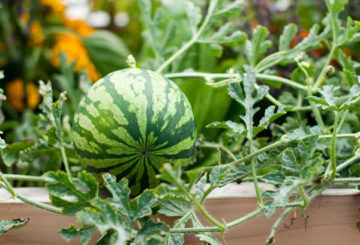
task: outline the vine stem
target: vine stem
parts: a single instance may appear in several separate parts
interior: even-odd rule
[[[61,144],[60,148],[64,164],[66,172],[67,172],[69,180],[70,180],[71,183],[72,181],[71,173],[67,157],[64,146],[61,142],[60,144]]]
[[[15,180],[30,181],[45,182],[46,180],[41,176],[22,175],[18,174],[3,174],[4,177],[8,180]]]
[[[204,216],[207,219],[213,224],[221,231],[227,230],[226,229],[226,227],[215,219],[215,218],[210,215],[198,201],[198,200],[193,197],[185,188],[179,181],[177,177],[172,174],[168,172],[172,178],[174,182],[174,183],[191,201],[199,210]]]
[[[200,148],[220,148],[220,150],[222,150],[228,154],[235,162],[237,159],[233,153],[227,148],[224,145],[215,143],[207,142],[205,142],[199,145]]]
[[[156,72],[160,73],[175,60],[184,52],[187,50],[194,44],[198,41],[198,39],[202,34],[206,28],[210,20],[212,15],[215,8],[211,8],[211,6],[210,6],[207,14],[204,21],[199,29],[195,35],[184,45],[161,65],[156,71]]]
[[[360,154],[358,151],[355,155],[355,156],[352,157],[346,161],[340,164],[336,167],[336,171],[338,172],[351,165],[359,160],[360,160]]]
[[[15,191],[1,171],[0,174],[0,179],[4,184],[5,189],[11,194],[14,199],[15,197],[22,201],[26,203],[37,207],[45,210],[59,214],[62,214],[61,209],[55,207],[42,203],[34,201],[20,194],[15,192]]]
[[[332,29],[332,46],[330,50],[329,54],[321,72],[313,86],[312,91],[313,93],[317,91],[317,89],[321,86],[323,82],[322,81],[325,77],[326,79],[327,68],[330,63],[333,56],[337,47],[337,32],[335,24],[335,21],[333,17],[333,12],[331,7],[330,6],[329,0],[325,0],[329,13],[330,24]]]
[[[291,208],[287,208],[282,214],[275,222],[272,227],[269,235],[267,239],[267,243],[265,244],[272,244],[273,242],[274,236],[278,227],[287,216],[293,209],[292,206]]]
[[[206,80],[209,79],[226,79],[230,77],[230,73],[212,73],[192,72],[186,72],[182,73],[169,73],[164,76],[170,79],[183,78],[202,78]],[[307,91],[307,87],[289,79],[273,75],[272,75],[257,73],[256,76],[257,79],[261,79],[269,81],[279,82],[281,83],[300,90]]]
[[[330,162],[326,172],[325,173],[325,177],[327,177],[329,173],[330,169],[330,163],[331,165],[331,170],[332,168],[331,177],[334,178],[335,178],[337,172],[336,167],[336,138],[337,130],[339,119],[340,113],[337,111],[334,112],[335,116],[335,119],[333,131],[331,145],[331,149]]]
[[[333,180],[335,184],[336,183],[360,183],[360,177],[350,177],[348,178],[336,178]]]
[[[346,119],[349,112],[349,109],[346,109],[342,116],[342,118],[339,124],[337,129],[337,133],[339,133]]]
[[[224,167],[233,164],[237,164],[245,162],[262,153],[269,151],[282,145],[290,141],[285,134],[280,140],[273,143],[257,150],[247,155],[246,156],[231,162],[223,164],[219,167]],[[336,135],[336,138],[356,138],[360,137],[360,132],[357,133],[339,134]],[[333,137],[333,135],[328,134],[326,135],[320,135],[319,138],[322,139],[329,139]],[[212,167],[202,167],[205,169],[207,168],[212,169]],[[346,162],[342,163],[345,164]],[[341,166],[342,164],[338,165]],[[360,160],[360,155],[359,158]]]

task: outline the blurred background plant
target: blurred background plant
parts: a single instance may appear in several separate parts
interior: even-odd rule
[[[136,0],[2,0],[0,4],[0,70],[4,71],[5,78],[1,80],[0,88],[4,89],[7,99],[3,105],[6,121],[0,125],[0,130],[5,132],[5,140],[9,143],[17,143],[24,138],[35,141],[40,137],[36,132],[40,120],[37,114],[41,100],[38,90],[40,80],[52,82],[54,97],[58,97],[61,91],[67,91],[68,99],[64,105],[64,113],[70,121],[83,91],[93,82],[113,71],[127,67],[126,58],[130,53],[134,55],[140,67],[154,70],[164,62],[164,57],[167,57],[193,36],[187,20],[187,8],[182,1],[172,0],[152,0],[152,12],[141,11]],[[291,43],[291,48],[308,36],[312,25],[321,21],[327,13],[326,5],[324,0],[256,0],[246,1],[240,18],[231,19],[234,30],[241,30],[246,36],[251,36],[254,29],[259,25],[264,26],[269,30],[269,38],[274,44],[266,53],[273,53],[285,25],[292,22],[300,25],[297,33]],[[225,88],[216,88],[209,86],[200,78],[184,79],[175,80],[185,93],[193,106],[199,134],[203,134],[206,140],[236,142],[232,134],[215,128],[204,128],[211,122],[232,119],[243,109],[229,97]],[[248,62],[243,52],[245,37],[236,41],[223,43],[220,47],[209,42],[197,43],[188,52],[186,59],[179,58],[171,67],[170,72],[195,71],[217,73],[226,73],[231,68],[239,70]],[[360,0],[351,0],[342,14],[359,20]],[[342,49],[345,55],[359,62],[360,54],[359,44],[352,44]],[[328,52],[326,44],[310,52],[310,58],[322,60]],[[295,67],[281,64],[275,68],[281,76],[289,76]],[[211,156],[198,161],[198,164],[213,164],[218,157],[215,151]],[[203,0],[196,2],[206,10],[207,1]],[[336,67],[342,66],[334,58],[330,63]],[[271,93],[278,95],[284,91],[272,89]],[[203,149],[203,156],[207,155],[207,150]],[[44,171],[40,169],[37,173]]]

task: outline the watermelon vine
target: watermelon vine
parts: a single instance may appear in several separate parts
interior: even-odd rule
[[[39,175],[6,173],[0,171],[0,186],[8,191],[12,197],[39,208],[58,214],[76,216],[78,222],[60,230],[60,234],[67,242],[79,236],[81,244],[90,244],[93,234],[101,234],[96,244],[154,244],[180,245],[186,242],[186,233],[192,233],[207,244],[227,244],[227,231],[260,215],[271,217],[277,211],[281,212],[269,232],[266,244],[274,243],[278,227],[293,212],[300,210],[305,220],[308,206],[328,188],[340,186],[359,189],[360,135],[359,119],[360,89],[360,63],[345,52],[347,48],[358,47],[360,40],[360,22],[343,16],[347,0],[324,0],[328,12],[321,22],[312,26],[306,37],[297,38],[298,28],[294,23],[286,25],[274,46],[269,29],[255,24],[248,34],[239,30],[240,24],[236,21],[246,8],[244,1],[226,1],[220,0],[200,1],[186,0],[178,2],[179,8],[169,9],[165,2],[152,7],[152,0],[138,0],[139,14],[143,18],[144,34],[144,46],[137,64],[133,55],[129,55],[127,62],[130,67],[109,73],[90,86],[84,77],[74,72],[75,63],[68,62],[66,54],[60,55],[60,73],[55,78],[55,83],[40,82],[41,103],[38,114],[32,114],[15,133],[23,137],[19,142],[8,144],[0,138],[3,163],[9,169],[32,164]],[[205,203],[213,191],[233,183],[239,183],[252,182],[256,195],[256,208],[247,214],[227,221],[215,216],[206,208]],[[46,186],[52,205],[37,202],[18,193],[14,185],[24,181]],[[0,221],[0,233],[26,224],[28,219]],[[230,64],[226,62],[207,67],[211,62],[228,54],[237,55]],[[197,131],[197,127],[204,131],[213,130],[215,137],[205,137]],[[262,190],[259,182],[270,184],[273,188]],[[173,218],[174,222],[169,226],[163,216]],[[60,88],[68,92],[56,93],[52,89]],[[0,103],[6,99],[0,89]],[[213,120],[205,121],[203,111]],[[41,165],[46,157],[48,165]],[[224,116],[217,120],[218,113]]]

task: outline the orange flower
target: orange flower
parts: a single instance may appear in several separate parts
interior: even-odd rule
[[[302,39],[306,38],[308,36],[309,32],[307,29],[304,29],[302,30],[296,34],[294,38],[291,42],[290,47],[291,45],[291,48],[295,47],[298,43],[302,41]]]
[[[78,19],[74,19],[74,20],[66,18],[64,18],[64,22],[65,26],[79,34],[80,36],[85,37],[91,35],[95,30],[95,29],[89,26],[85,21]]]
[[[63,1],[57,0],[42,0],[40,1],[43,6],[47,7],[55,14],[61,15],[59,16],[62,17],[64,16],[65,6],[62,2]]]
[[[24,110],[25,106],[24,97],[24,84],[22,80],[23,79],[18,78],[11,81],[11,82],[6,85],[6,94],[8,102],[18,111],[20,112]],[[38,90],[33,83],[28,82],[26,85],[27,103],[27,107],[32,108],[30,109],[35,109],[36,107],[39,103],[40,99],[40,95]]]
[[[42,33],[42,29],[40,23],[37,21],[33,21],[30,26],[30,32],[29,45],[33,46],[38,45],[42,43],[44,39],[44,34]]]
[[[76,61],[75,68],[76,71],[86,70],[88,73],[91,80],[94,81],[98,80],[100,77],[100,75],[90,60],[86,49],[81,41],[76,35],[67,33],[57,35],[55,39],[55,43],[52,49],[52,57],[51,61],[52,65],[58,68],[60,67],[60,52],[63,52],[67,54],[67,62],[70,63],[73,61]]]

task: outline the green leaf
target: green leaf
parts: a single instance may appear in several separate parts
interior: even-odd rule
[[[184,233],[168,233],[165,239],[164,244],[165,245],[182,245],[186,242],[185,241]],[[185,228],[186,225],[190,219],[190,216],[188,216],[183,219],[183,217],[180,218],[174,222],[174,224],[173,228]],[[185,213],[184,214],[185,216]]]
[[[99,199],[95,199],[92,203],[93,208],[87,208],[78,213],[77,217],[79,221],[88,226],[92,226],[96,227],[101,234],[105,234],[106,238],[109,242],[108,244],[127,244],[127,242],[131,237],[131,229],[128,224],[125,223],[122,216],[118,214],[114,208],[107,202]]]
[[[222,128],[231,130],[236,133],[241,134],[243,134],[245,131],[244,126],[240,124],[229,120],[228,121],[220,122],[216,121],[211,123],[206,126],[208,128]]]
[[[321,41],[325,38],[330,35],[331,31],[331,30],[330,26],[326,26],[326,28],[319,34],[318,35],[319,30],[319,26],[317,25],[313,25],[309,32],[308,36],[305,38],[295,46],[292,50],[293,51],[299,52],[300,51],[305,51],[309,49],[318,47],[320,42]]]
[[[353,85],[350,89],[348,99],[344,101],[341,100],[338,92],[340,89],[340,87],[331,85],[326,85],[324,86],[318,90],[322,97],[315,96],[311,96],[307,97],[308,100],[316,103],[320,105],[325,110],[335,110],[340,111],[348,108],[359,103],[360,101],[360,86],[358,85]]]
[[[202,241],[203,241],[207,244],[214,245],[221,245],[221,242],[210,232],[196,232],[195,235],[197,237]],[[195,213],[191,215],[191,220],[194,228],[199,228],[203,227],[203,226],[200,221],[197,217]]]
[[[98,184],[94,177],[90,174],[83,171],[78,174],[78,179],[76,184],[70,181],[69,176],[65,173],[61,171],[54,172],[48,172],[43,176],[47,182],[46,187],[49,193],[50,199],[53,204],[58,207],[62,207],[62,213],[66,215],[72,215],[86,207],[90,206],[90,201],[98,195]]]
[[[215,12],[213,16],[214,18],[219,19],[226,17],[231,17],[239,15],[241,12],[244,6],[244,1],[242,0],[236,0],[231,3],[223,8]]]
[[[277,206],[284,207],[288,203],[289,199],[290,196],[293,191],[301,185],[303,185],[307,183],[307,182],[301,179],[290,176],[288,176],[281,185],[279,189],[275,191],[271,191],[269,190],[262,193],[263,198],[272,198],[273,200],[265,203],[265,215],[266,217],[270,217],[275,211]]]
[[[353,21],[351,17],[348,17],[347,20],[347,24],[345,29],[344,32],[339,35],[338,40],[339,45],[346,45],[358,42],[360,41],[360,22],[358,21]]]
[[[163,214],[170,217],[177,216],[183,216],[189,211],[191,207],[189,202],[179,201],[173,200],[175,201],[167,200],[160,200],[159,202],[161,206],[159,213]]]
[[[272,44],[273,43],[269,40],[265,40],[269,34],[269,32],[267,28],[263,26],[258,25],[255,30],[254,28],[252,31],[252,39],[245,42],[245,48],[246,52],[245,53],[248,60],[252,67],[254,67],[257,63],[263,56],[267,50]]]
[[[250,166],[238,165],[229,165],[225,167],[221,166],[216,166],[214,167],[209,175],[209,179],[212,186],[221,187],[222,187],[230,183],[236,182],[239,178],[243,178],[246,174],[250,173]]]
[[[115,177],[107,173],[106,173],[102,175],[104,182],[105,187],[109,190],[112,196],[113,197],[109,200],[116,209],[119,212],[125,216],[132,216],[132,211],[128,202],[130,198],[130,190],[128,187],[128,181],[125,179],[123,179],[118,182],[117,182]]]
[[[229,22],[221,26],[219,30],[211,35],[205,36],[198,40],[198,42],[203,43],[222,44],[228,44],[240,42],[244,42],[246,40],[246,36],[243,32],[239,31],[234,31],[234,27],[232,23],[230,22]]]
[[[254,128],[254,133],[252,134],[256,135],[265,129],[268,128],[269,124],[271,123],[280,117],[286,114],[286,113],[291,107],[284,106],[282,105],[279,107],[278,108],[276,112],[275,113],[275,109],[276,107],[272,105],[273,106],[269,106],[265,111],[264,115],[261,119],[258,126]]]
[[[269,88],[263,85],[258,87],[258,89],[255,89],[255,81],[256,83],[255,73],[250,69],[252,68],[245,66],[246,73],[242,74],[243,82],[243,87],[237,83],[232,83],[228,85],[228,91],[229,95],[243,106],[245,110],[245,115],[241,115],[240,118],[244,121],[247,131],[247,137],[252,138],[254,133],[253,130],[254,123],[253,118],[255,114],[259,109],[259,107],[255,107],[256,103],[263,99],[268,92]]]
[[[162,244],[164,239],[162,235],[167,232],[168,232],[168,227],[162,223],[154,223],[154,221],[150,219],[148,219],[142,227],[137,233],[135,237],[135,239],[133,243],[135,245],[140,245],[149,244],[153,245]]]
[[[152,192],[148,190],[145,190],[138,196],[130,202],[130,207],[131,207],[133,211],[131,216],[130,217],[130,221],[134,221],[141,218],[152,214],[152,209],[151,209],[154,205],[156,201],[156,200]]]
[[[75,225],[71,224],[69,228],[65,228],[61,229],[59,233],[60,233],[61,237],[68,242],[72,240],[76,237],[79,236],[80,238],[80,243],[81,245],[85,245],[88,244],[91,239],[92,234],[96,231],[96,228],[93,226],[83,226],[82,228],[78,229],[77,228]]]
[[[319,126],[313,126],[315,127],[311,127],[302,128],[304,127],[298,128],[293,130],[287,134],[287,138],[292,141],[293,140],[303,140],[309,137],[316,136],[318,136],[321,132],[321,130]]]
[[[296,174],[300,173],[299,172],[298,170],[296,158],[294,153],[293,149],[286,149],[283,153],[282,157],[283,165],[282,163],[281,167]]]
[[[191,1],[186,1],[185,4],[185,11],[190,24],[191,29],[194,35],[198,29],[198,26],[202,19],[203,18],[202,13],[202,12],[199,6],[197,6]]]
[[[29,218],[25,218],[27,219],[22,219],[4,220],[0,220],[0,235],[10,230],[14,229],[19,228],[27,224],[29,220]]]
[[[127,67],[126,59],[129,54],[129,52],[124,42],[116,35],[108,31],[103,30],[101,31],[97,31],[93,34],[89,36],[82,39],[82,40],[92,62],[96,68],[103,76],[111,72]]]
[[[295,36],[297,32],[298,29],[296,25],[291,23],[291,24],[286,25],[282,34],[280,37],[279,42],[279,51],[284,51],[290,49],[290,44],[292,40]]]
[[[343,11],[345,6],[347,5],[348,1],[349,0],[329,0],[324,2],[326,2],[326,4],[331,11],[335,13],[339,13]]]
[[[53,93],[51,84],[49,81],[46,85],[40,80],[40,93],[43,97],[43,101],[40,107],[41,111],[42,109],[42,114],[40,114],[41,120],[40,124],[50,130],[54,130],[55,135],[58,141],[62,141],[61,119],[62,109],[64,102],[66,99],[66,92],[60,93],[59,98],[56,102],[53,102]]]
[[[271,184],[278,185],[283,183],[285,178],[285,177],[281,172],[277,171],[274,173],[270,173],[260,177],[265,182]]]
[[[20,160],[20,153],[24,150],[28,148],[34,144],[34,142],[26,140],[24,140],[19,142],[7,145],[3,148],[2,157],[4,163],[7,167],[11,167],[15,162]]]

